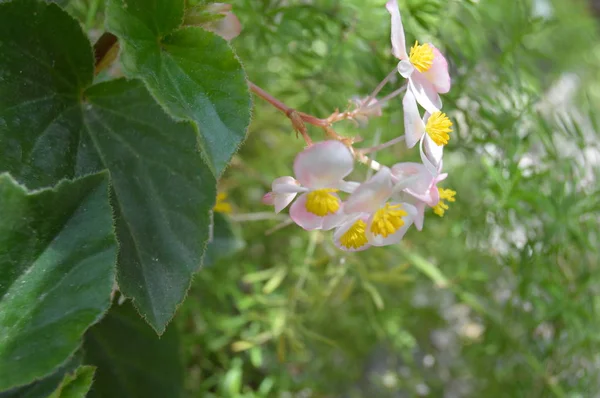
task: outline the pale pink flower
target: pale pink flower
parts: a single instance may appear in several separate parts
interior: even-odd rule
[[[439,94],[447,93],[450,89],[451,85],[447,61],[438,49],[430,43],[419,45],[417,41],[408,54],[406,50],[405,35],[397,0],[389,0],[385,6],[391,15],[391,38],[393,55],[399,59],[398,70],[401,75],[408,79],[409,89],[414,95],[421,106],[431,114],[443,107]]]
[[[360,251],[372,246],[384,246],[399,243],[412,223],[417,212],[415,207],[410,204],[391,200],[394,190],[390,168],[382,167],[375,175],[355,189],[343,206],[343,210],[346,216],[336,229],[334,233],[334,244],[341,249],[347,251]]]
[[[352,172],[354,160],[351,151],[341,141],[331,140],[314,144],[297,155],[294,164],[295,178],[290,176],[277,178],[272,185],[272,192],[267,193],[263,198],[263,203],[275,206],[275,211],[279,212],[289,205],[297,195],[301,194],[290,207],[290,216],[295,223],[306,230],[322,229],[326,230],[334,228],[343,219],[342,202],[337,192],[350,190],[354,189],[354,184],[342,180]]]
[[[437,111],[432,114],[426,113],[422,119],[420,115],[415,97],[412,92],[407,92],[403,100],[405,136],[405,142],[410,149],[415,146],[418,141],[420,144],[421,152],[426,151],[430,156],[430,161],[437,166],[441,160],[443,153],[443,146],[448,143],[452,129],[452,122],[444,113]]]

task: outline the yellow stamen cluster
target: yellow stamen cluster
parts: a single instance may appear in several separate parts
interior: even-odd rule
[[[365,233],[366,229],[366,223],[361,220],[357,220],[340,238],[340,244],[348,249],[358,249],[367,244],[368,240]]]
[[[452,132],[452,123],[445,113],[437,111],[432,114],[429,118],[427,122],[425,127],[425,131],[438,146],[447,144],[450,138],[449,133]]]
[[[217,194],[216,200],[216,204],[214,205],[213,210],[215,212],[224,213],[228,214],[232,212],[232,207],[230,203],[226,202],[227,196],[227,194],[223,192]]]
[[[450,207],[443,201],[445,200],[449,202],[455,202],[456,191],[449,189],[438,188],[440,199],[437,205],[433,207],[433,210],[436,215],[443,217],[445,212]]]
[[[418,41],[416,41],[414,46],[410,48],[409,60],[412,65],[420,72],[426,72],[432,67],[433,63],[434,55],[433,48],[428,44],[419,45]]]
[[[308,212],[321,217],[335,213],[339,210],[340,204],[339,198],[338,198],[331,193],[339,191],[336,189],[319,189],[308,193],[305,207]]]
[[[401,205],[391,205],[387,202],[384,207],[379,209],[374,215],[371,227],[371,233],[385,237],[393,234],[404,225],[404,221],[402,218],[408,214],[402,209]]]

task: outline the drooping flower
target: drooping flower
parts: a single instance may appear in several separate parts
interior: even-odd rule
[[[275,180],[272,185],[272,192],[267,193],[263,198],[263,203],[275,206],[275,211],[279,212],[289,205],[300,192],[301,194],[290,207],[290,216],[295,223],[306,230],[323,229],[327,230],[337,226],[344,216],[341,210],[342,202],[337,192],[346,190],[354,185],[343,180],[352,171],[354,159],[349,149],[341,141],[331,140],[315,144],[298,154],[294,163],[295,178],[290,176],[282,177]]]
[[[384,246],[397,243],[401,240],[412,223],[416,214],[415,206],[407,203],[390,200],[394,192],[390,168],[383,167],[370,179],[356,188],[344,204],[343,209],[346,216],[336,229],[334,233],[334,244],[341,249],[347,251],[360,251],[372,246]]]
[[[391,15],[391,38],[393,55],[400,60],[398,70],[401,75],[408,79],[409,91],[413,93],[420,105],[431,114],[441,109],[442,105],[439,94],[447,93],[450,89],[451,85],[447,61],[439,50],[430,43],[419,44],[418,40],[408,54],[406,50],[405,35],[397,0],[389,0],[385,6]]]
[[[405,135],[405,140],[408,147],[411,148],[415,146],[417,142],[425,140],[425,147],[431,151],[434,151],[437,157],[442,149],[437,147],[442,147],[448,143],[450,138],[450,134],[452,131],[452,123],[445,113],[436,110],[432,115],[427,112],[422,119],[420,115],[415,97],[412,92],[407,92],[403,100]]]

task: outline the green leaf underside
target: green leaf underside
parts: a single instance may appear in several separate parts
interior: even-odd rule
[[[129,303],[113,306],[105,318],[86,333],[84,341],[85,362],[97,366],[95,380],[88,395],[89,398],[101,397],[158,398],[176,398],[184,395],[182,390],[184,371],[180,353],[181,348],[179,342],[178,333],[175,328],[170,328],[159,338],[148,325],[143,322]]]
[[[183,0],[109,0],[107,8],[106,24],[108,29],[119,37],[122,48],[121,60],[128,76],[142,78],[155,98],[177,119],[194,121],[198,127],[203,154],[216,175],[222,172],[245,137],[250,118],[251,101],[243,68],[225,40],[214,34],[197,27],[178,28],[183,18]]]
[[[225,258],[233,254],[244,246],[244,242],[235,234],[229,221],[225,215],[215,212],[213,220],[213,227],[212,238],[208,244],[204,253],[203,262],[203,266],[211,266],[221,259]]]
[[[95,323],[109,307],[109,298],[114,282],[117,246],[114,238],[110,205],[108,199],[108,178],[105,172],[71,182],[63,181],[53,190],[43,190],[30,194],[7,174],[0,174],[0,296],[0,390],[26,384],[49,373],[67,359],[79,346],[81,337],[90,324]]]
[[[67,362],[62,365],[51,374],[26,386],[18,387],[4,392],[0,392],[0,398],[46,398],[54,391],[58,388],[66,374],[74,372],[81,365],[83,358],[81,350],[78,350]]]
[[[48,398],[85,398],[92,384],[95,371],[95,367],[91,366],[81,366],[72,373],[66,374],[58,387]]]
[[[110,171],[111,199],[116,217],[116,232],[120,243],[117,277],[121,291],[134,299],[137,309],[160,334],[185,296],[193,273],[200,265],[203,248],[208,237],[209,215],[216,196],[216,180],[198,152],[196,134],[191,125],[174,122],[154,100],[141,81],[116,80],[86,88],[93,76],[90,45],[76,22],[56,5],[40,4],[30,0],[0,4],[0,52],[10,48],[9,57],[0,56],[0,171],[8,171],[21,183],[32,189],[55,184],[62,178],[72,178],[105,169]],[[55,41],[70,50],[68,54],[52,50]],[[90,55],[84,59],[72,59],[70,53]],[[39,88],[36,83],[40,75],[53,77],[43,77]],[[80,82],[73,86],[68,81]],[[31,54],[40,54],[32,59]]]

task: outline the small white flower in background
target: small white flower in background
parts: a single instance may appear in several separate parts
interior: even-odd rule
[[[336,227],[343,217],[341,210],[342,203],[337,191],[353,189],[353,184],[342,180],[353,171],[354,158],[349,149],[339,141],[331,140],[314,144],[297,155],[294,164],[294,172],[296,178],[289,176],[277,178],[272,185],[272,192],[267,193],[263,198],[263,203],[274,205],[276,212],[280,212],[292,202],[298,193],[302,193],[290,207],[290,216],[295,223],[306,230],[323,229],[327,230]]]
[[[385,6],[391,15],[391,38],[393,55],[400,60],[398,70],[401,75],[408,79],[409,85],[407,92],[411,91],[420,105],[431,114],[441,109],[442,103],[439,94],[447,93],[450,89],[451,85],[447,61],[439,50],[429,42],[421,45],[417,41],[408,54],[406,50],[405,35],[397,0],[389,0]]]

